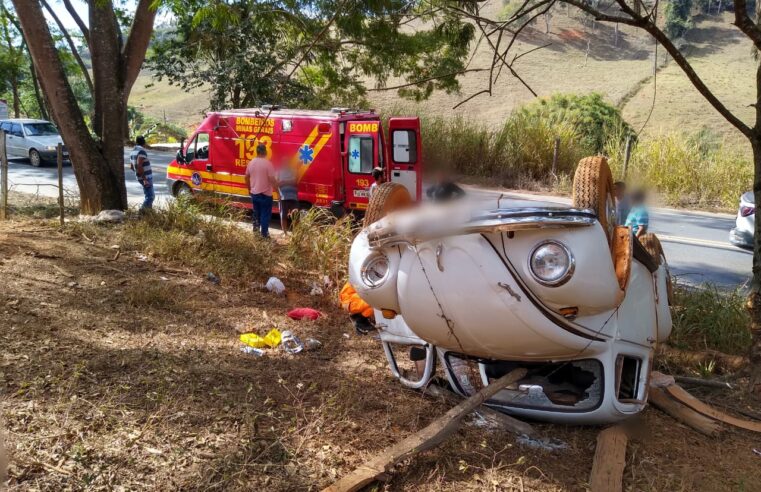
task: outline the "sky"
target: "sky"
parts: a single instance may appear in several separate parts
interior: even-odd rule
[[[48,0],[48,2],[64,25],[68,29],[77,29],[77,25],[69,14],[62,1],[60,0]],[[84,0],[70,0],[76,11],[80,13],[80,16],[85,24],[89,24],[87,12],[88,12],[87,2]],[[137,4],[137,0],[124,0],[119,3],[125,6],[130,10],[134,10],[134,6]],[[169,15],[160,11],[155,24],[160,24],[166,20]]]

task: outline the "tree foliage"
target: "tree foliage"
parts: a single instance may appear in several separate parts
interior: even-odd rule
[[[618,108],[604,100],[603,96],[597,92],[584,95],[572,94],[555,94],[548,98],[538,99],[522,107],[519,112],[526,117],[547,121],[551,125],[572,124],[585,147],[594,152],[601,152],[611,135],[618,135],[625,137],[632,134],[632,129],[624,120]]]
[[[692,7],[692,0],[671,0],[666,4],[665,11],[665,20],[664,31],[671,39],[675,39],[681,37],[693,26],[693,22],[691,13]]]
[[[266,2],[251,0],[208,1],[202,0],[172,0],[167,3],[176,19],[167,32],[154,40],[149,66],[160,79],[164,78],[184,89],[205,88],[210,92],[210,108],[246,107],[264,103],[307,106],[357,103],[366,93],[366,81],[374,80],[377,88],[384,88],[391,79],[404,81],[398,89],[401,95],[420,100],[437,90],[454,91],[458,89],[457,76],[464,72],[470,43],[475,35],[473,26],[427,2],[392,0],[293,0]]]

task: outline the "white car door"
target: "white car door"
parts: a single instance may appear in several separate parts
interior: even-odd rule
[[[26,157],[26,153],[24,151],[24,137],[22,125],[19,123],[12,123],[11,128],[6,142],[8,157]]]

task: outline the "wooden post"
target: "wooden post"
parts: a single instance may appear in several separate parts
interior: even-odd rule
[[[625,431],[619,425],[605,429],[597,435],[597,443],[590,480],[590,492],[621,492],[623,475],[626,462],[625,457],[628,438]]]
[[[8,164],[6,144],[6,132],[0,129],[0,219],[4,220],[7,219],[8,193]]]
[[[57,156],[58,178],[58,199],[60,218],[60,225],[63,226],[65,221],[64,216],[64,200],[63,177],[63,147],[61,143],[58,143],[57,148]]]
[[[552,165],[552,173],[553,177],[557,177],[557,167],[559,158],[560,144],[560,138],[556,137],[554,140],[553,158]]]
[[[631,135],[628,135],[626,142],[625,153],[623,167],[623,173],[622,180],[626,181],[628,171],[628,167],[631,156],[631,154],[633,143],[633,139]]]

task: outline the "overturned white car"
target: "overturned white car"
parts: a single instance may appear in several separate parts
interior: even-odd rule
[[[545,420],[573,423],[599,423],[617,421],[636,414],[644,408],[656,344],[668,337],[672,327],[669,307],[670,279],[667,265],[656,237],[647,234],[641,244],[626,227],[616,226],[610,169],[603,157],[582,159],[574,180],[574,208],[502,208],[491,210],[471,210],[459,203],[393,210],[407,201],[405,188],[390,182],[374,193],[368,212],[370,220],[386,215],[368,226],[355,238],[350,255],[350,281],[359,295],[375,309],[376,324],[393,374],[409,387],[423,387],[434,374],[438,362],[455,390],[466,396],[517,367],[527,368],[528,376],[491,399],[487,404],[505,412]],[[425,348],[425,369],[419,378],[406,376],[398,369],[397,355],[400,344]]]

